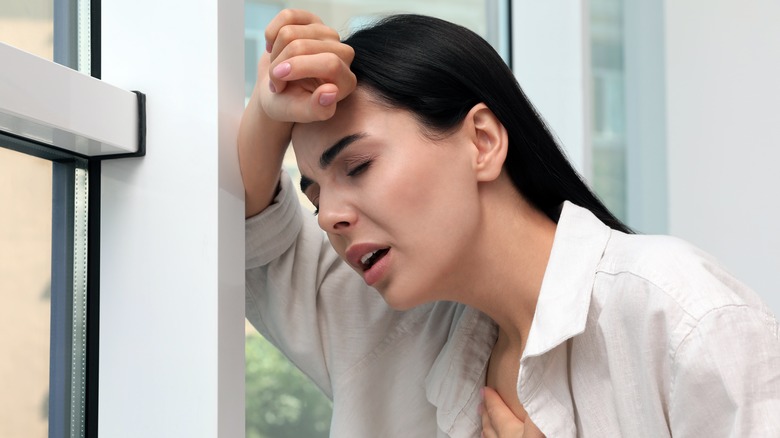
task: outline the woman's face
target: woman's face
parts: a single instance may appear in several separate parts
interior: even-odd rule
[[[301,172],[304,192],[318,210],[318,225],[328,233],[331,244],[342,258],[363,277],[367,284],[375,287],[393,308],[406,309],[435,300],[448,299],[447,292],[455,290],[463,278],[470,247],[476,237],[480,220],[477,178],[474,173],[474,163],[477,152],[462,128],[441,140],[431,140],[422,133],[420,126],[409,112],[380,105],[372,100],[368,91],[360,88],[340,104],[334,117],[324,122],[295,125],[292,135],[293,145]]]

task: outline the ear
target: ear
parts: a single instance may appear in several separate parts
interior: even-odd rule
[[[470,110],[465,119],[464,127],[468,130],[468,134],[476,148],[476,152],[474,165],[478,181],[493,181],[500,175],[506,158],[508,146],[508,135],[506,129],[491,110],[483,103],[479,103]]]

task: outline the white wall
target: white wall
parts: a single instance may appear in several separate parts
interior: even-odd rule
[[[668,166],[669,232],[693,242],[714,255],[737,276],[758,291],[780,316],[780,194],[780,44],[780,2],[761,0],[728,1],[696,0],[667,0],[665,4],[667,139]]]
[[[147,153],[146,157],[103,162],[102,195],[99,408],[99,434],[103,437],[244,437],[244,196],[239,173],[234,139],[243,105],[243,0],[164,1],[154,0],[115,0],[102,3],[102,76],[105,81],[129,90],[137,89],[147,94]]]

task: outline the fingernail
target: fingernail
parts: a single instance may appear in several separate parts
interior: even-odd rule
[[[291,69],[291,67],[290,63],[286,62],[281,64],[280,64],[275,67],[272,72],[275,77],[280,79],[286,76],[290,73]]]
[[[485,390],[483,386],[479,391],[481,399],[482,398],[484,398],[484,394]]]
[[[337,94],[335,93],[323,93],[319,98],[319,104],[323,106],[328,106],[332,104],[336,101]]]
[[[478,406],[478,415],[482,415],[484,407],[482,403],[481,402]]]
[[[275,85],[274,86],[273,82],[269,81],[269,88],[272,93],[276,93],[277,91]]]
[[[269,53],[271,53],[273,47],[272,43],[267,41],[266,44],[266,51]]]

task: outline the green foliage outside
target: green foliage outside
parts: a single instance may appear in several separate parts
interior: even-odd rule
[[[272,345],[258,333],[254,332],[246,335],[246,438],[328,438],[332,409],[331,403],[311,381],[293,365]]]

